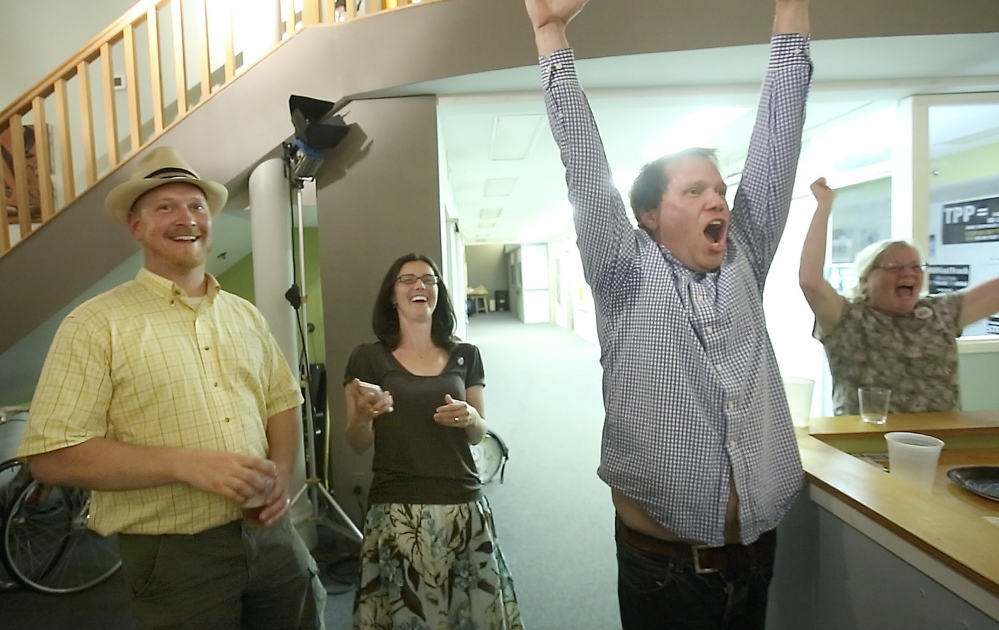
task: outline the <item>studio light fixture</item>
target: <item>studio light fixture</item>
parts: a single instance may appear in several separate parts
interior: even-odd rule
[[[292,174],[299,179],[309,179],[314,178],[325,158],[325,152],[334,147],[342,141],[349,131],[349,126],[340,115],[335,114],[346,102],[335,103],[299,95],[291,95],[289,99],[289,107],[295,132],[294,139],[285,146]]]

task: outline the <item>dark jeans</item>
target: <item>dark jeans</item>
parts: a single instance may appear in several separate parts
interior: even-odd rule
[[[619,606],[623,630],[764,630],[769,586],[773,573],[774,553],[764,554],[768,557],[755,557],[744,569],[698,574],[692,562],[659,555],[631,546],[619,540],[617,544]]]
[[[287,516],[279,523],[265,530],[238,520],[194,535],[119,535],[123,574],[132,596],[131,612],[139,630],[188,628],[202,630],[314,630],[322,628],[326,592],[318,576],[317,565]]]

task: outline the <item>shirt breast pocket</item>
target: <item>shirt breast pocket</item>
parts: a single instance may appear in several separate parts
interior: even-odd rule
[[[217,367],[218,373],[224,375],[234,388],[248,388],[259,392],[266,381],[266,371],[269,365],[265,346],[257,336],[251,334],[219,344],[217,356]]]

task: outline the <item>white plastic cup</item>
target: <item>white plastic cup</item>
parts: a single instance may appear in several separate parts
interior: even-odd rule
[[[263,491],[259,492],[244,503],[241,507],[244,520],[253,525],[261,526],[262,522],[259,517],[265,505],[267,496],[273,487],[273,480],[269,480],[266,487]]]
[[[905,479],[921,487],[928,489],[932,488],[936,476],[938,461],[944,442],[936,437],[910,432],[891,432],[884,434],[888,447],[890,473]]]
[[[864,422],[879,425],[885,424],[888,415],[891,393],[890,389],[871,387],[860,387],[858,390],[858,396],[859,408],[861,417]]]
[[[811,404],[815,381],[807,378],[793,377],[788,377],[783,379],[784,388],[793,424],[799,427],[808,427],[811,409]]]

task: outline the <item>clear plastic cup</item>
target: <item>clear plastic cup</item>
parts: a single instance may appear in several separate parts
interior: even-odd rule
[[[273,487],[273,480],[269,480],[266,489],[258,493],[245,502],[241,507],[243,519],[249,523],[256,526],[262,526],[263,524],[259,517],[265,505],[267,495],[269,494]]]
[[[888,447],[890,473],[905,479],[921,487],[928,489],[932,488],[936,476],[938,461],[944,442],[936,437],[910,432],[891,432],[884,434]]]
[[[864,422],[879,425],[885,424],[888,414],[891,392],[891,390],[882,388],[870,387],[860,387],[858,390],[858,395],[860,414]]]
[[[793,377],[787,377],[782,380],[793,424],[800,427],[808,427],[811,409],[811,404],[815,381],[807,378]]]

